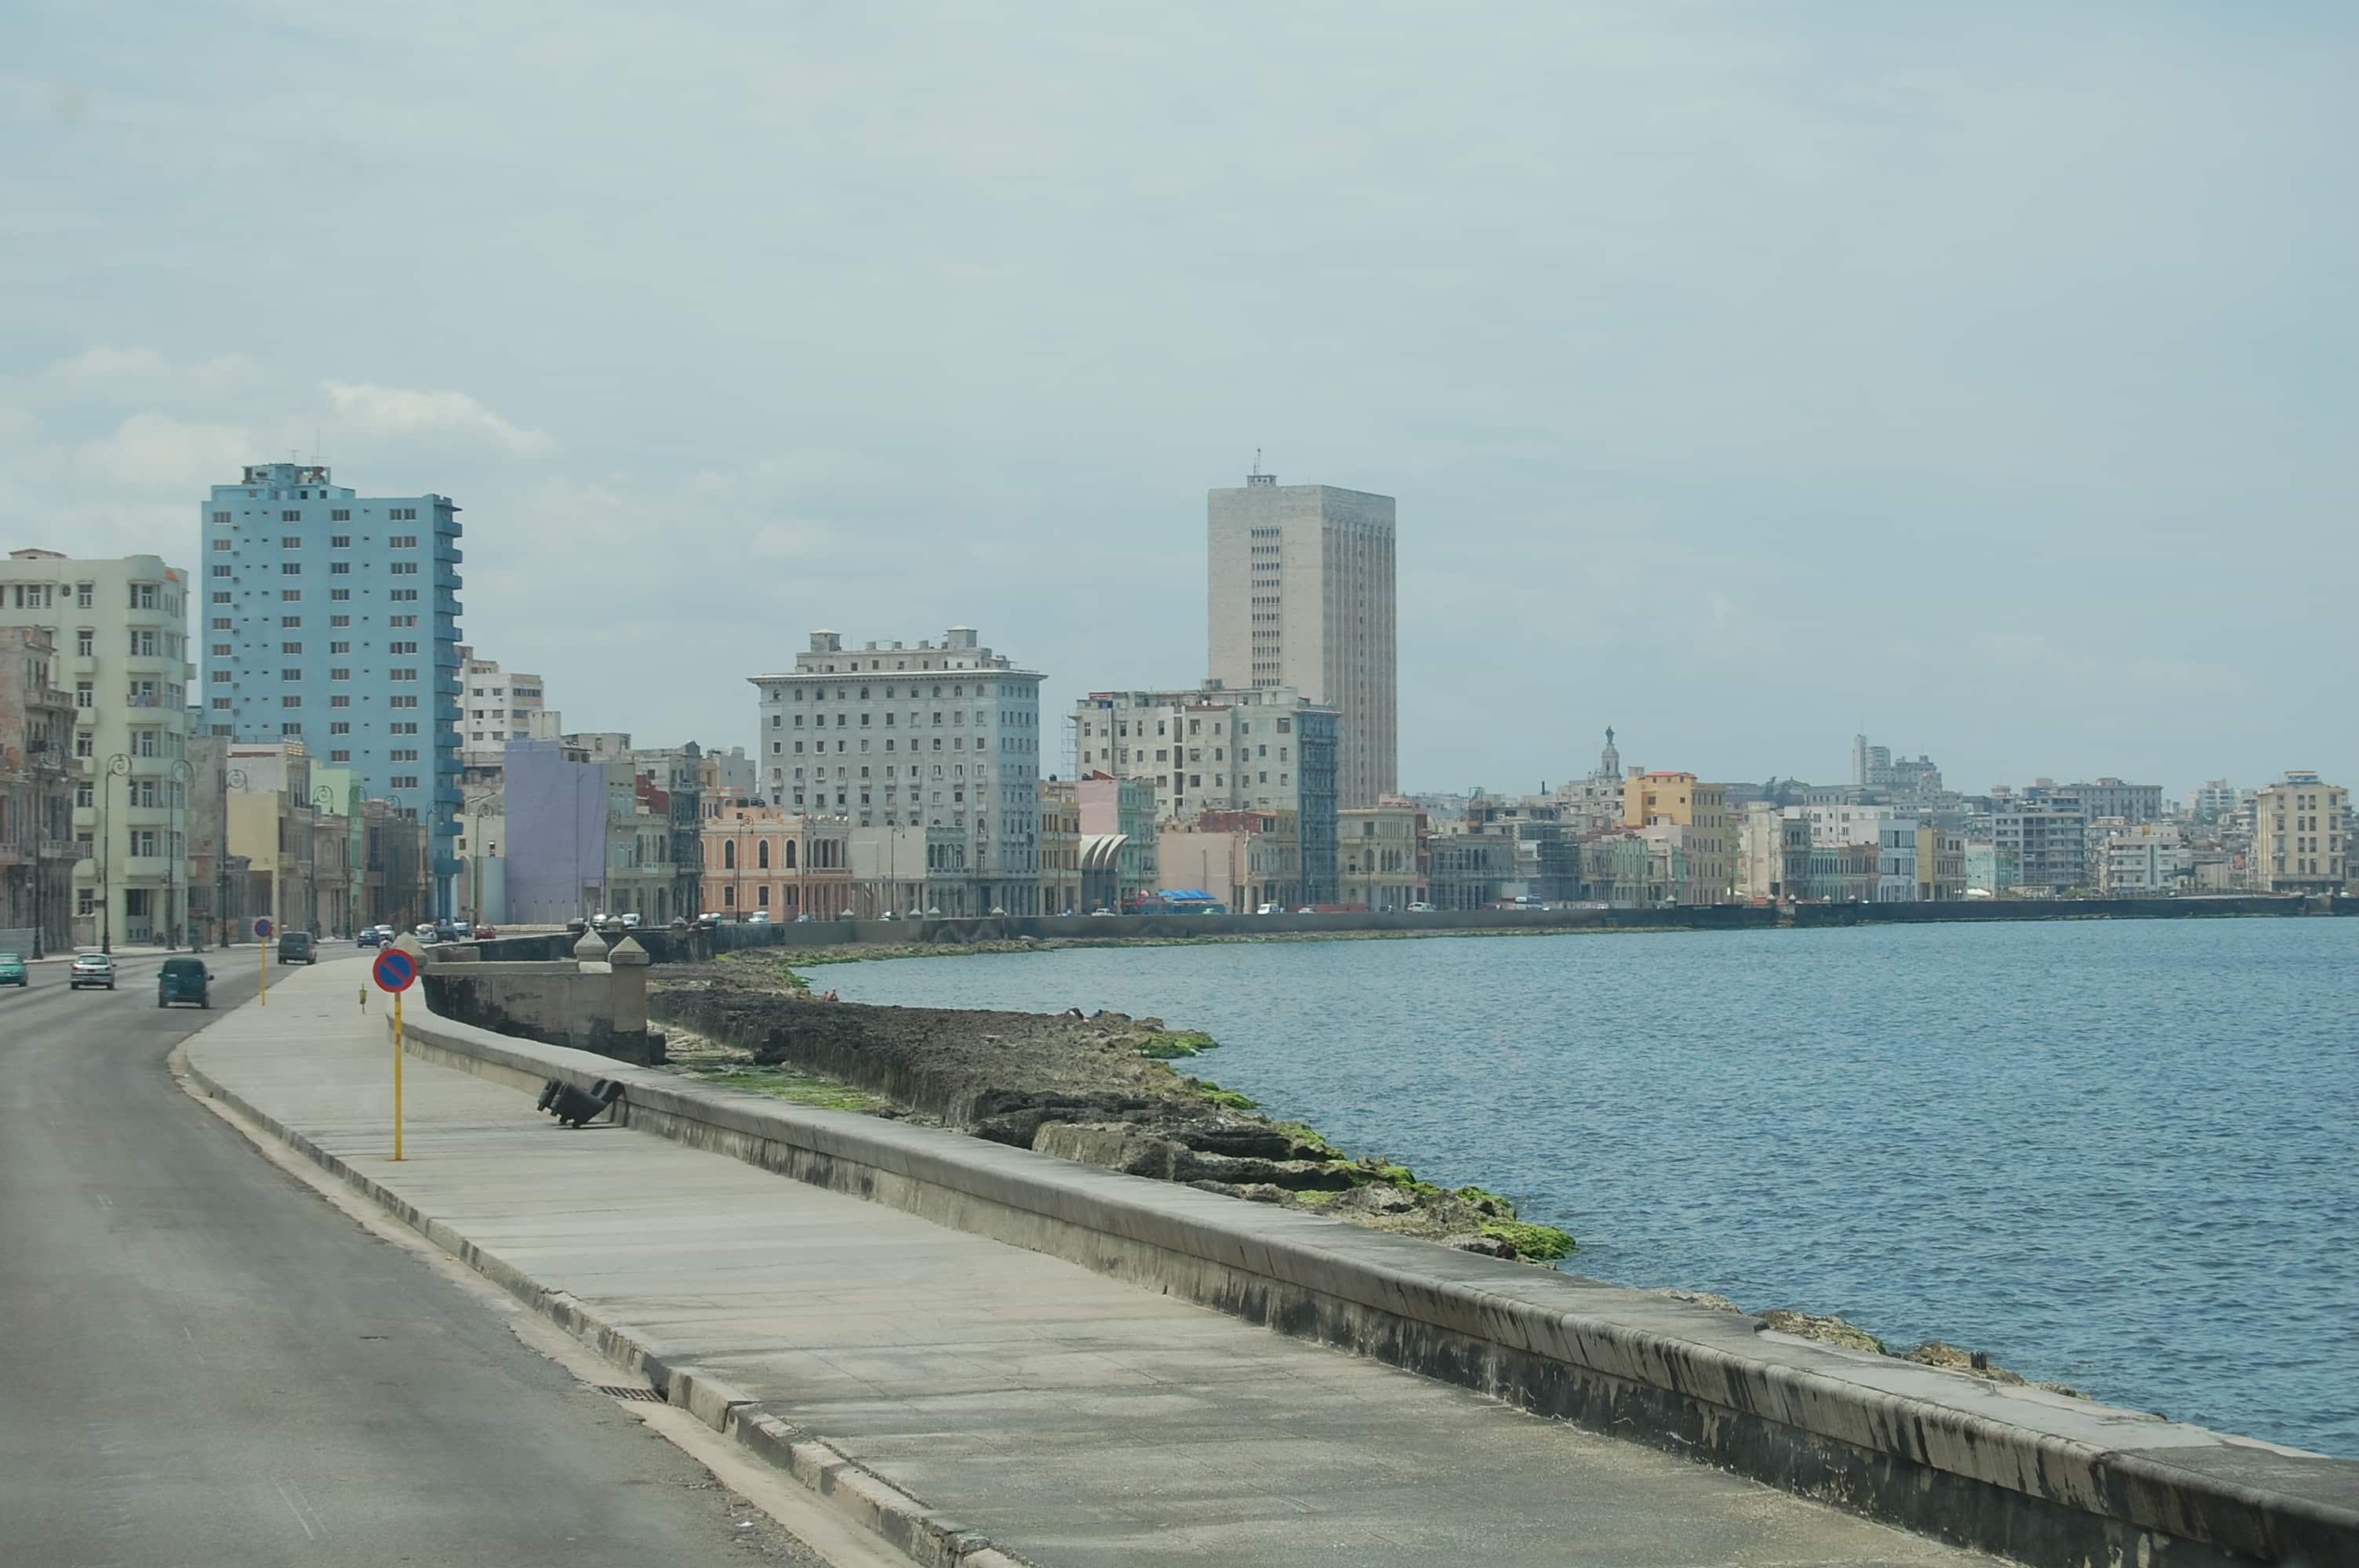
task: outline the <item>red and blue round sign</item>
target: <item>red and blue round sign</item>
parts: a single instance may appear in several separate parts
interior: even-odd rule
[[[271,936],[275,928],[270,917],[263,916],[255,919],[254,923],[254,929],[257,938],[266,940]]]
[[[399,993],[410,988],[417,977],[418,969],[415,958],[408,952],[396,948],[386,948],[380,952],[373,964],[372,978],[380,989],[391,993]]]

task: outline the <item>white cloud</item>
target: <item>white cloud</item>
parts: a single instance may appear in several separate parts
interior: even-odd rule
[[[234,473],[255,449],[253,434],[243,427],[186,421],[151,411],[128,416],[111,434],[80,442],[72,450],[69,467],[79,481],[94,486],[143,494],[179,493],[193,501],[201,497],[207,486]]]
[[[338,415],[363,430],[385,434],[450,434],[482,438],[519,455],[550,451],[557,444],[548,433],[518,427],[464,393],[448,390],[418,390],[330,381],[321,384]]]
[[[251,385],[258,376],[257,366],[244,355],[234,352],[180,364],[153,348],[97,345],[49,366],[45,378],[55,391],[118,403],[210,403]]]

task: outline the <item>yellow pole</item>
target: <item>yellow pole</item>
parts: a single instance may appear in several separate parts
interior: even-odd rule
[[[260,1004],[266,1007],[269,958],[269,938],[259,939],[261,970]]]
[[[404,1044],[402,1012],[402,993],[397,990],[394,995],[393,1030],[394,1048],[394,1162],[404,1161],[403,1143],[402,1087]]]

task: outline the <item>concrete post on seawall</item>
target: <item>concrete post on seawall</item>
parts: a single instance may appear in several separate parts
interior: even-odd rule
[[[610,980],[609,992],[612,1025],[617,1034],[645,1033],[648,1026],[647,990],[649,955],[634,937],[625,935],[607,954]]]
[[[571,951],[581,973],[607,973],[608,946],[595,930],[586,930]]]

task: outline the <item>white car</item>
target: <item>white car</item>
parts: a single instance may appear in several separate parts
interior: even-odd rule
[[[625,930],[638,929],[641,923],[641,915],[636,912],[626,912],[621,917],[621,924]]]
[[[112,957],[105,953],[94,950],[78,953],[72,961],[69,978],[70,989],[76,989],[91,987],[102,987],[111,991],[115,989],[115,969]]]
[[[1283,906],[1273,903],[1266,903],[1259,905],[1255,913],[1258,915],[1279,915],[1287,913]]]
[[[1432,913],[1435,906],[1426,902],[1413,902],[1407,905],[1407,911],[1410,913]]]
[[[746,916],[747,924],[757,925],[767,925],[771,923],[771,914],[766,910],[756,910]]]

